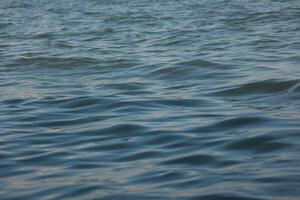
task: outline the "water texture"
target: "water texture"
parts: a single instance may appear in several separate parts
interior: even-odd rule
[[[300,11],[300,2],[295,0],[121,0],[1,0],[0,7],[0,200],[40,199],[119,200],[300,200]]]

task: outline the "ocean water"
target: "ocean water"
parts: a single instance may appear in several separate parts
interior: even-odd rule
[[[295,0],[57,0],[1,0],[0,7],[0,200],[62,200],[66,199],[87,200],[288,200],[300,200],[300,2]]]

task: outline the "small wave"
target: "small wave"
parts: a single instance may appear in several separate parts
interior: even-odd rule
[[[127,137],[133,137],[138,135],[147,133],[147,127],[134,124],[128,124],[124,123],[126,124],[119,124],[111,126],[106,128],[96,129],[92,131],[88,131],[91,132],[87,134],[91,135],[90,134],[92,133],[93,134],[105,136],[109,136],[112,138],[119,138],[123,139]]]
[[[35,33],[37,34],[33,35],[33,39],[49,39],[53,37],[54,35],[54,33],[50,32],[45,32],[41,33]]]
[[[123,82],[125,83],[114,83],[106,84],[105,87],[112,89],[131,91],[142,90],[146,87],[145,86],[143,83],[127,82]]]
[[[184,172],[176,171],[170,171],[172,172],[166,171],[161,171],[163,172],[151,173],[145,173],[141,175],[135,177],[129,182],[134,183],[142,184],[149,183],[158,183],[174,181],[187,177],[187,176]]]
[[[87,152],[95,152],[112,151],[128,151],[132,149],[133,149],[134,146],[131,144],[123,141],[121,142],[113,143],[113,142],[109,144],[104,144],[96,145],[89,147],[83,148],[80,150]]]
[[[85,33],[86,36],[87,34],[87,38],[83,40],[88,42],[100,40],[104,38],[102,37],[108,34],[111,34],[116,31],[112,28],[104,28],[104,29],[97,31],[93,31]]]
[[[99,104],[104,102],[104,100],[100,99],[93,98],[89,97],[74,97],[76,98],[67,99],[63,99],[59,101],[56,101],[54,102],[55,104],[60,103],[60,107],[70,109],[80,108],[84,107],[88,107]],[[51,102],[46,102],[49,103],[51,104]]]
[[[172,143],[177,142],[184,141],[185,139],[185,137],[179,134],[175,134],[175,133],[172,134],[168,134],[168,132],[161,131],[157,131],[156,132],[152,132],[148,133],[152,135],[153,136],[148,139],[144,141],[144,143],[150,146],[156,145],[154,146],[156,146],[172,144]]]
[[[161,79],[165,79],[186,80],[191,80],[204,79],[218,77],[218,76],[226,74],[228,72],[223,71],[222,73],[217,73],[221,70],[228,70],[232,67],[224,64],[221,64],[200,59],[192,59],[194,60],[176,62],[171,65],[169,65],[162,67],[154,69],[151,73],[154,77],[157,77]]]
[[[162,67],[151,72],[152,75],[158,77],[162,79],[177,79],[175,78],[183,79],[187,78],[190,74],[191,76],[191,71],[187,68],[189,67],[180,67],[171,66],[167,67]]]
[[[163,162],[163,164],[172,165],[192,165],[190,166],[197,165],[202,165],[214,163],[216,159],[214,156],[210,155],[202,154],[204,155],[198,154],[194,155],[189,155],[177,157]]]
[[[37,155],[27,156],[24,156],[20,159],[18,159],[18,162],[20,162],[24,164],[28,164],[29,163],[39,165],[56,166],[65,162],[67,162],[67,157],[71,156],[71,154],[64,152],[48,152]]]
[[[233,96],[252,95],[259,94],[263,95],[280,93],[282,92],[286,92],[289,90],[298,83],[299,83],[299,80],[289,80],[285,81],[277,80],[270,79],[272,80],[266,80],[262,81],[243,84],[233,87],[235,88],[231,88],[221,89],[221,90],[214,93],[213,92],[214,95],[223,96]]]
[[[201,59],[193,59],[193,60],[177,62],[176,65],[177,66],[187,66],[200,68],[215,69],[227,69],[231,67],[223,64],[221,64]]]
[[[253,127],[263,125],[273,120],[267,118],[261,117],[234,117],[236,118],[227,119],[220,121],[217,122],[210,125],[196,128],[192,129],[192,132],[200,132],[198,133],[207,132],[214,132],[238,129],[244,127]]]
[[[13,25],[13,23],[9,22],[0,22],[0,29],[6,28]]]
[[[163,106],[178,107],[196,107],[205,105],[208,103],[204,100],[194,99],[162,99],[160,100],[153,100],[143,101],[146,103],[155,104],[159,107]]]
[[[16,62],[20,65],[24,66],[25,65],[32,65],[40,67],[55,67],[66,68],[81,67],[85,67],[92,66],[98,64],[97,59],[91,58],[86,58],[88,57],[83,58],[73,57],[22,57],[18,59],[17,60]]]
[[[28,8],[32,8],[32,4],[28,3],[29,2],[18,1],[14,1],[12,2],[8,5],[4,6],[5,9],[12,9],[25,8],[23,9]]]
[[[277,141],[277,139],[272,136],[262,135],[258,136],[242,139],[238,139],[227,144],[225,148],[228,150],[232,150],[251,151],[263,153],[277,151],[287,147],[290,146],[282,142]]]
[[[69,187],[67,191],[62,194],[57,196],[56,198],[60,199],[64,199],[73,198],[75,196],[77,197],[75,198],[80,198],[82,196],[89,195],[93,193],[94,192],[99,191],[97,190],[102,189],[102,187],[98,185],[99,186],[95,186],[91,185],[93,186],[77,186]]]
[[[213,194],[209,195],[203,195],[197,196],[191,199],[192,200],[268,200],[264,198],[249,197],[245,195],[241,195],[235,194],[237,195],[229,194]]]
[[[296,99],[300,99],[300,83],[299,83],[297,84],[296,84],[292,87],[289,89],[288,94],[290,98]]]
[[[159,151],[149,150],[147,151],[142,151],[130,154],[126,156],[122,156],[121,158],[115,159],[115,161],[122,162],[128,162],[140,160],[150,160],[156,158],[160,158],[162,154],[163,153]]]

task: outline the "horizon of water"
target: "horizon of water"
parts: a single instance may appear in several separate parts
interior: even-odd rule
[[[298,200],[300,196],[300,37],[300,1],[264,0],[259,1],[241,0],[129,0],[26,0],[2,0],[0,6],[0,200],[27,199],[47,199],[163,200]]]

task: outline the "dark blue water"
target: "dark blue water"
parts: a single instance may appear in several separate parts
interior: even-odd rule
[[[300,200],[300,2],[296,0],[163,0],[1,0],[0,5],[0,200],[74,199],[135,200]]]

